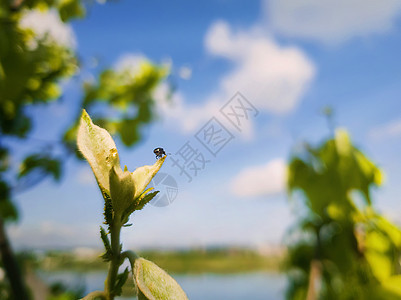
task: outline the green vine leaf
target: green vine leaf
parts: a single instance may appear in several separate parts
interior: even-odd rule
[[[186,300],[188,299],[185,293],[177,282],[162,269],[152,262],[143,258],[139,258],[135,260],[133,269],[134,281],[136,283],[138,295],[138,300],[163,300],[167,299]]]
[[[160,191],[156,191],[149,193],[142,196],[141,196],[136,207],[136,210],[140,210],[154,198],[159,192]]]
[[[116,283],[113,290],[113,294],[119,296],[120,296],[122,292],[122,288],[128,278],[129,272],[128,267],[126,267],[126,268],[123,273],[122,273],[117,276]]]

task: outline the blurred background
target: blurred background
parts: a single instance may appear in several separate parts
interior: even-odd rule
[[[401,2],[395,0],[285,1],[158,1],[0,0],[0,235],[2,258],[0,299],[26,299],[24,295],[11,297],[11,291],[28,282],[36,299],[77,299],[88,292],[102,288],[107,267],[99,258],[103,247],[99,234],[104,204],[91,169],[76,151],[76,125],[83,107],[97,124],[107,129],[115,139],[122,163],[130,170],[156,162],[153,149],[161,147],[169,154],[163,167],[151,184],[161,192],[153,202],[131,217],[132,226],[122,230],[123,248],[134,250],[165,268],[180,284],[191,299],[401,299],[399,254],[401,247],[400,217],[401,143]],[[128,283],[123,296],[132,300],[132,289]]]

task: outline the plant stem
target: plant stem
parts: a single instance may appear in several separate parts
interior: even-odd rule
[[[121,253],[121,256],[124,260],[126,257],[129,261],[131,265],[132,270],[134,270],[134,268],[135,260],[139,258],[139,256],[134,252],[129,250]]]
[[[120,238],[121,224],[114,222],[110,227],[111,242],[112,258],[109,265],[108,275],[106,279],[105,285],[105,289],[106,295],[107,300],[113,300],[115,296],[113,291],[115,284],[118,272],[119,267],[121,263],[121,257]]]
[[[318,297],[318,292],[317,288],[319,284],[318,281],[322,280],[321,279],[322,273],[322,269],[321,262],[315,259],[311,261],[310,266],[309,282],[308,287],[306,300],[316,300]]]

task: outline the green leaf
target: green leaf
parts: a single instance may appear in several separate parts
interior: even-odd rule
[[[140,123],[135,119],[124,119],[120,121],[118,128],[118,133],[120,134],[121,140],[125,145],[131,145],[136,143],[141,140],[141,136],[139,131],[140,125]],[[132,130],[135,129],[137,130]]]
[[[346,130],[342,129],[337,129],[335,133],[335,139],[334,139],[338,153],[342,156],[346,156],[351,155],[352,148],[352,144],[351,143],[350,138]]]
[[[78,148],[89,163],[94,173],[100,187],[110,191],[109,180],[109,174],[112,167],[119,166],[119,158],[116,146],[110,134],[104,129],[98,126],[94,125],[88,114],[83,110],[77,137],[77,142]]]
[[[378,280],[382,282],[395,275],[395,271],[399,268],[399,263],[398,259],[400,254],[401,238],[401,231],[398,227],[391,223],[383,217],[376,215],[370,216],[370,222],[365,234],[365,240],[363,241],[365,249],[365,256],[371,267],[372,271]]]
[[[144,125],[154,119],[155,111],[154,90],[162,81],[168,75],[169,71],[166,66],[156,66],[146,59],[138,60],[137,67],[131,68],[124,68],[120,70],[108,69],[104,70],[100,75],[96,83],[86,83],[84,86],[85,93],[81,107],[88,109],[98,103],[107,103],[115,111],[120,114],[118,118],[109,118],[99,115],[99,119],[102,119],[102,123],[97,123],[107,130],[113,135],[119,135],[121,141],[127,146],[131,146],[141,140],[141,131]]]
[[[145,166],[137,168],[133,173],[128,172],[125,166],[125,171],[122,171],[121,168],[112,168],[110,171],[110,189],[114,212],[119,216],[121,216],[123,223],[127,222],[129,216],[133,211],[142,209],[157,193],[146,194],[153,188],[151,188],[145,191],[144,190],[151,180],[160,169],[166,157],[157,160],[155,164],[151,166]]]
[[[389,278],[384,282],[383,281],[383,286],[388,292],[392,292],[394,295],[398,296],[398,299],[401,299],[401,275],[397,275]]]
[[[135,188],[136,188],[134,197],[137,198],[142,194],[152,179],[160,169],[164,162],[166,158],[166,156],[164,156],[156,161],[156,163],[150,166],[143,166],[136,169],[132,174],[133,177],[135,182]]]
[[[110,261],[112,257],[112,251],[109,239],[106,232],[103,227],[100,227],[101,238],[103,242],[106,252],[101,256],[104,261]]]
[[[138,291],[138,299],[159,300],[172,299],[181,300],[188,299],[185,293],[176,281],[170,276],[162,269],[152,262],[142,258],[139,258],[135,260],[133,272],[134,276],[134,280],[136,284]]]
[[[0,199],[0,217],[5,220],[10,221],[16,221],[18,218],[18,212],[14,204],[8,199]]]
[[[0,172],[5,172],[9,167],[10,162],[9,153],[8,149],[0,146]]]
[[[113,290],[113,294],[119,296],[120,296],[122,292],[122,288],[128,278],[129,273],[128,268],[129,267],[126,267],[123,273],[117,275],[116,282],[116,283]]]
[[[159,192],[160,191],[155,191],[150,193],[149,193],[140,198],[137,205],[136,210],[140,210],[156,196]]]
[[[104,129],[94,125],[88,114],[83,110],[78,133],[77,141],[78,147],[90,164],[97,180],[105,201],[105,214],[106,224],[110,224],[118,218],[118,222],[127,223],[130,213],[137,209],[141,209],[156,195],[154,194],[145,197],[144,192],[145,188],[160,169],[164,162],[166,157],[159,158],[151,167],[147,165],[138,168],[132,173],[128,172],[127,167],[122,171],[119,161],[117,150],[114,142],[109,133]]]
[[[289,299],[305,299],[311,274],[310,265],[313,260],[320,261],[324,271],[320,278],[318,299],[401,299],[394,291],[380,285],[399,272],[399,261],[401,238],[401,231],[382,217],[375,214],[371,205],[370,188],[381,183],[382,177],[381,172],[375,164],[353,145],[347,131],[339,129],[335,133],[334,138],[325,141],[317,147],[307,145],[304,153],[298,154],[291,159],[289,166],[288,186],[290,193],[301,192],[294,195],[302,200],[300,210],[303,226],[299,226],[299,231],[293,233],[296,242],[289,247],[287,268],[290,279]]]
[[[148,188],[137,200],[137,201],[132,202],[127,208],[122,215],[122,223],[124,224],[128,221],[129,217],[134,211],[143,209],[144,206],[148,203],[156,196],[159,191],[156,191],[148,194],[149,191],[153,189],[154,188]],[[126,226],[130,226],[128,225],[123,225]]]
[[[34,170],[39,169],[43,171],[48,174],[51,174],[55,180],[59,180],[61,175],[61,171],[60,160],[51,158],[44,154],[34,154],[25,158],[20,166],[20,170],[18,175],[18,179],[26,176]]]
[[[121,217],[122,214],[133,201],[135,193],[135,185],[134,178],[129,171],[123,171],[119,168],[112,168],[110,171],[110,191],[112,202],[114,212]]]
[[[85,10],[81,3],[81,1],[75,0],[60,0],[58,6],[59,12],[61,20],[64,22],[76,17],[83,17],[85,14]]]

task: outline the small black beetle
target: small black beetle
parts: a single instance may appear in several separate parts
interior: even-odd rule
[[[159,148],[154,149],[154,151],[153,151],[156,156],[156,159],[162,158],[162,157],[167,154],[165,153],[164,149],[159,147]]]

